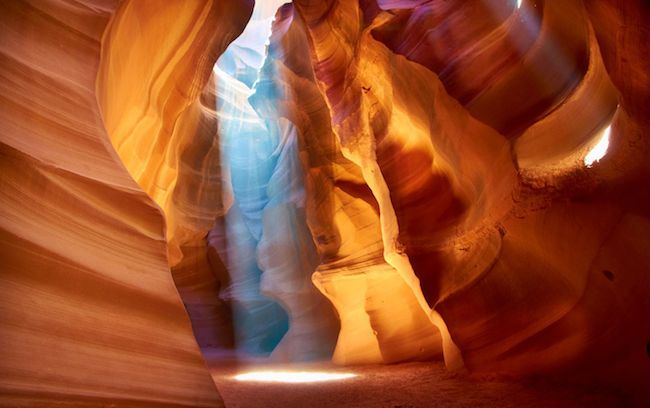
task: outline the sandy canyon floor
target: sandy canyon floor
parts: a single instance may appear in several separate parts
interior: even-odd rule
[[[518,381],[494,377],[476,377],[448,372],[441,362],[413,363],[379,366],[340,367],[325,363],[302,364],[289,366],[248,362],[238,362],[211,354],[208,359],[212,375],[227,407],[232,408],[352,407],[407,408],[432,407],[608,407],[627,406],[626,402],[620,395],[604,389],[580,388],[538,380]],[[238,374],[263,370],[315,371],[333,373],[354,373],[357,377],[334,381],[309,383],[273,383],[237,381],[234,377]]]

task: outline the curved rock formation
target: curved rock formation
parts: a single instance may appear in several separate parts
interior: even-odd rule
[[[473,6],[451,2],[321,2],[294,2],[305,24],[316,81],[329,109],[333,131],[344,155],[357,165],[379,206],[384,259],[399,272],[425,312],[432,308],[432,323],[441,329],[447,362],[456,367],[462,361],[469,370],[513,373],[566,372],[576,367],[599,366],[591,375],[606,383],[619,376],[636,393],[647,387],[649,364],[643,353],[649,327],[646,320],[648,285],[648,211],[639,212],[639,203],[647,204],[647,187],[635,192],[628,183],[648,180],[648,170],[637,157],[647,151],[647,142],[632,129],[625,109],[616,110],[616,92],[605,70],[589,15],[581,2],[524,2],[520,9],[496,10],[496,22],[462,19]],[[517,41],[506,35],[518,20],[529,32],[528,48],[514,45],[514,54],[522,64],[494,61],[494,65],[479,65],[486,79],[474,82],[458,80],[485,50],[503,49],[499,42]],[[604,134],[597,132],[610,124],[606,133],[611,135],[610,152],[595,165],[584,166],[583,159]],[[625,363],[614,364],[606,358],[590,362],[597,347],[602,355],[618,355]],[[626,334],[613,339],[604,327],[617,327]],[[629,320],[625,330],[615,320],[624,314]],[[447,94],[447,89],[463,104],[464,108]],[[462,28],[464,24],[476,28],[477,33]],[[343,273],[331,279],[343,282]],[[618,252],[619,244],[630,250]],[[640,290],[630,290],[634,281]]]
[[[162,209],[165,215],[169,260],[175,280],[192,319],[196,335],[202,346],[228,344],[232,336],[228,315],[228,306],[217,297],[221,286],[205,258],[206,244],[205,238],[216,217],[223,214],[229,203],[228,195],[222,201],[222,186],[215,92],[208,84],[216,59],[234,38],[241,33],[252,11],[252,2],[227,1],[175,2],[160,4],[154,1],[124,2],[105,31],[100,66],[97,79],[97,92],[107,131],[118,154],[133,177],[143,189]],[[194,260],[181,261],[188,250]],[[191,248],[203,248],[203,255]]]
[[[425,359],[431,357],[440,351],[439,338],[434,330],[427,322],[426,314],[421,312],[412,293],[395,272],[381,257],[382,246],[376,202],[361,177],[359,170],[342,156],[331,129],[327,106],[316,85],[311,71],[304,27],[295,16],[291,6],[284,6],[276,18],[267,59],[252,99],[258,110],[270,118],[283,117],[295,125],[298,133],[301,159],[306,176],[307,220],[321,259],[313,281],[335,306],[341,320],[341,329],[333,359],[341,363],[392,362],[407,359]],[[410,317],[403,320],[394,318],[397,314]]]
[[[95,80],[100,58],[101,33],[118,6],[113,2],[81,2],[73,3],[13,1],[0,3],[0,71],[2,92],[0,112],[1,134],[0,244],[2,308],[0,314],[0,406],[221,406],[221,400],[205,366],[169,270],[165,238],[165,223],[158,207],[133,180],[111,146],[96,99]],[[124,13],[129,4],[123,4],[117,14]],[[120,24],[113,15],[113,27]]]
[[[123,4],[104,34],[102,57],[97,83],[98,96],[107,131],[116,150],[133,177],[164,211],[166,215],[170,262],[174,266],[182,257],[178,246],[203,238],[211,227],[217,214],[222,213],[218,140],[216,136],[217,126],[214,108],[199,97],[210,76],[217,57],[243,29],[252,9],[252,3],[233,1],[206,1],[191,3],[175,2],[161,6],[157,1],[129,2]]]
[[[189,312],[196,340],[203,347],[236,347],[290,361],[327,357],[340,364],[383,363],[444,358],[449,368],[516,376],[543,375],[617,388],[642,405],[650,401],[648,343],[650,336],[650,174],[648,133],[650,129],[650,10],[644,1],[446,0],[297,0],[278,9],[265,50],[259,41],[268,22],[255,19],[213,71],[217,58],[241,32],[254,11],[252,1],[178,1],[128,0],[119,4],[86,0],[82,4],[12,1],[1,3],[0,69],[1,191],[2,287],[0,389],[4,402],[36,405],[51,397],[66,402],[214,406],[221,402],[200,357],[181,299]],[[265,17],[278,4],[265,2]]]

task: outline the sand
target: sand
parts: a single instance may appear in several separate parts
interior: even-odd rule
[[[517,381],[500,377],[481,377],[450,373],[441,362],[424,362],[376,366],[337,367],[327,363],[317,363],[293,365],[264,364],[257,362],[238,362],[212,357],[208,359],[212,375],[227,407],[233,408],[318,407],[377,407],[400,408],[433,407],[611,407],[628,405],[621,396],[607,390],[564,385],[538,380]],[[277,370],[281,369],[322,371],[331,372],[350,372],[358,375],[354,378],[328,382],[291,384],[283,383],[241,382],[233,378],[236,374],[258,370]]]

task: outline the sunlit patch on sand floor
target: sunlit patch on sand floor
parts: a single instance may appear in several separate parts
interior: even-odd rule
[[[305,371],[253,371],[236,375],[233,378],[238,381],[267,382],[296,383],[305,383],[343,380],[355,377],[358,375],[351,373],[337,373],[327,372]]]

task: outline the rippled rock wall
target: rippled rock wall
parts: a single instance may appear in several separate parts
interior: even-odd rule
[[[113,113],[119,108],[138,118],[161,119],[138,110],[136,84],[149,92],[151,84],[134,78],[110,84],[112,91],[126,96],[108,110],[96,87],[103,89],[101,53],[105,53],[112,32],[126,30],[125,42],[142,40],[142,48],[121,60],[118,65],[135,70],[144,69],[156,61],[146,51],[155,50],[155,39],[146,34],[146,25],[158,12],[159,2],[135,2],[89,1],[72,3],[48,1],[9,1],[0,3],[0,65],[1,87],[0,234],[2,307],[0,313],[0,406],[221,406],[221,400],[199,351],[192,328],[169,270],[166,236],[170,221],[132,177],[133,171],[124,155],[118,156],[111,143]],[[196,3],[166,15],[162,21],[175,20],[192,27],[200,16],[207,17],[214,6]],[[211,30],[209,35],[225,42],[228,37]],[[176,62],[167,60],[166,65],[179,75]],[[186,27],[169,35],[185,36]],[[190,58],[193,65],[202,53],[203,49]],[[168,83],[175,90],[180,82],[174,80]]]
[[[16,1],[2,3],[1,48],[2,210],[2,391],[12,399],[33,401],[55,394],[63,400],[91,398],[211,406],[220,402],[195,346],[245,349],[285,361],[328,357],[341,364],[382,363],[443,358],[450,369],[521,376],[548,375],[616,387],[647,401],[649,388],[650,292],[650,148],[649,10],[645,1],[583,1],[301,0],[279,7],[264,51],[252,48],[246,33],[213,71],[216,60],[244,29],[253,12],[252,1],[145,1],[67,3]]]
[[[354,218],[376,217],[365,225],[365,240],[374,236],[377,250],[362,270],[365,281],[376,275],[368,264],[383,264],[406,284],[416,306],[440,332],[446,363],[452,368],[463,366],[474,372],[501,372],[515,374],[578,372],[606,383],[619,382],[639,391],[647,388],[647,360],[649,267],[648,191],[647,138],[642,135],[648,124],[628,100],[642,101],[645,77],[640,73],[633,91],[617,83],[630,83],[632,72],[624,79],[610,66],[642,68],[648,59],[639,55],[636,46],[605,43],[604,15],[606,7],[578,2],[523,2],[521,7],[495,2],[302,2],[298,1],[283,27],[299,26],[307,38],[314,80],[304,71],[296,93],[306,92],[304,82],[315,82],[327,108],[337,153],[342,155],[359,196],[369,205]],[[314,275],[314,281],[336,306],[343,323],[335,358],[344,361],[342,350],[361,344],[363,336],[345,337],[346,315],[355,309],[346,302],[347,296],[364,292],[347,282],[350,262]],[[336,209],[325,216],[317,204],[309,219],[329,227],[329,235],[313,232],[323,259],[344,259],[345,238],[355,231],[337,220]],[[374,303],[371,298],[355,303],[361,309],[349,325],[359,329],[370,316],[371,342],[382,348],[383,333],[394,333],[404,314],[387,312],[385,321],[371,319],[388,302]],[[647,21],[648,8],[639,2],[609,14],[620,32],[638,41],[648,35],[637,21]],[[282,67],[299,74],[301,68],[290,43],[278,45]],[[590,151],[608,137],[608,152],[596,163],[585,161]],[[612,52],[622,58],[625,47],[634,48],[627,64],[620,64]],[[407,346],[397,359],[408,359],[415,348]],[[369,359],[387,362],[385,352]],[[288,28],[285,37],[297,43],[298,34],[291,36]],[[354,252],[369,254],[369,244]]]

